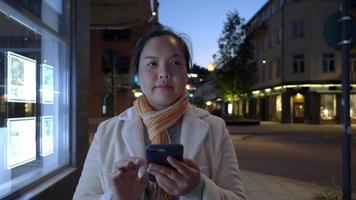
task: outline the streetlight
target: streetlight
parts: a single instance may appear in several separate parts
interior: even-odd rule
[[[208,71],[210,72],[214,71],[215,68],[213,64],[211,63],[209,63],[207,67],[208,67]]]

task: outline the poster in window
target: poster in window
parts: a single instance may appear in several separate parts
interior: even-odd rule
[[[46,64],[42,64],[42,103],[47,104],[53,104],[54,102],[54,68],[51,66]]]
[[[7,102],[23,102],[36,103],[36,61],[31,59],[12,52],[6,52],[7,68]]]
[[[53,153],[54,145],[54,117],[52,116],[45,116],[41,117],[41,156],[47,156]]]
[[[27,117],[25,118],[9,118],[7,121],[7,143],[6,164],[8,169],[10,169],[32,161],[36,159],[36,121],[35,117]]]

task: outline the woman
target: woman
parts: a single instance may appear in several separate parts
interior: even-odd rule
[[[133,106],[118,116],[112,118],[100,124],[88,153],[80,180],[73,199],[122,199],[127,200],[150,199],[193,199],[220,200],[245,199],[245,195],[241,180],[234,148],[223,120],[189,104],[185,87],[187,80],[187,72],[191,63],[191,59],[188,47],[182,38],[166,28],[158,27],[147,32],[137,43],[133,57],[132,66],[138,74],[139,82],[143,95],[136,100]],[[147,168],[147,172],[155,176],[157,183],[148,182],[147,173],[141,173],[146,164],[145,157],[145,146],[149,144],[161,144],[164,143],[181,143],[184,147],[184,158],[182,162],[170,157],[166,160],[177,170],[171,170],[167,167],[151,163]]]

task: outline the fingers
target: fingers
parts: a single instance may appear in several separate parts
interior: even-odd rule
[[[155,176],[159,175],[163,175],[171,180],[175,180],[173,181],[175,182],[180,179],[181,179],[181,175],[175,170],[165,166],[151,163],[148,168],[147,171],[151,174]]]
[[[161,165],[154,164],[150,164],[148,169],[147,171],[154,176],[155,176],[156,180],[160,187],[168,193],[172,195],[174,193],[172,193],[175,189],[177,178],[180,178],[175,170]]]
[[[121,170],[125,171],[129,168],[138,169],[142,166],[143,167],[147,166],[146,165],[146,161],[144,159],[135,157],[129,157],[127,158],[119,161],[115,163],[115,171]]]
[[[164,175],[159,174],[155,176],[156,178],[156,180],[158,184],[163,190],[169,194],[171,194],[172,195],[174,190],[174,186],[175,184],[168,178]]]
[[[184,158],[184,163],[190,167],[195,169],[199,169],[199,166],[192,160],[188,158]]]
[[[145,184],[147,184],[149,182],[149,178],[148,173],[146,173],[142,176],[138,178],[140,179],[138,179],[140,183]]]
[[[185,158],[183,162],[176,159],[170,156],[167,159],[167,160],[179,173],[183,175],[185,174],[189,174],[190,171],[188,163],[185,163]],[[191,164],[190,162],[189,164]]]

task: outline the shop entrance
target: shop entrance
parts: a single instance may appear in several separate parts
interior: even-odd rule
[[[293,108],[293,122],[296,123],[302,123],[304,122],[303,117],[304,119],[304,103],[294,103]]]
[[[293,119],[293,123],[303,123],[304,121],[305,106],[304,105],[304,95],[298,93],[292,97],[292,107]]]

